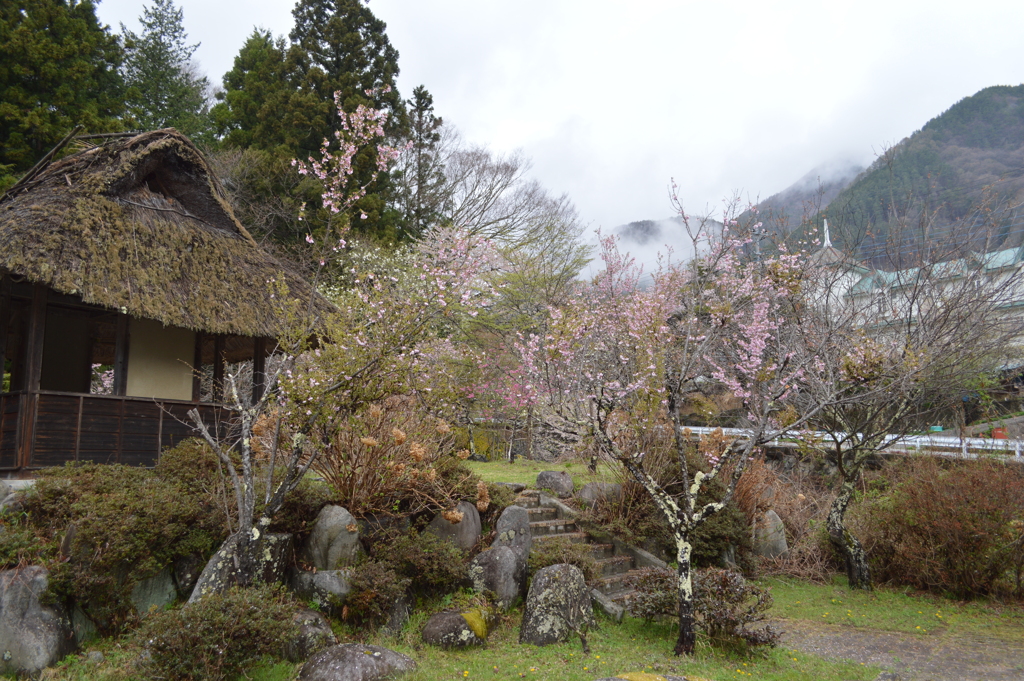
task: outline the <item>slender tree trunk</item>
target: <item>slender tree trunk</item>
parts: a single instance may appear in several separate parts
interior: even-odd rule
[[[857,589],[871,590],[872,586],[870,571],[866,554],[860,542],[844,525],[844,518],[846,510],[855,489],[855,477],[845,480],[840,488],[839,492],[832,504],[827,517],[827,528],[831,542],[842,555],[844,560],[850,588]]]
[[[692,544],[685,538],[677,535],[676,540],[677,544],[679,611],[679,634],[674,651],[675,655],[690,655],[694,653],[696,640],[695,623],[694,598],[691,568],[691,562]]]

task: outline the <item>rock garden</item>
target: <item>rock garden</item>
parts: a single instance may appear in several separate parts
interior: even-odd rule
[[[1002,598],[1003,606],[967,606],[930,596],[857,595],[834,578],[838,563],[814,528],[829,500],[813,482],[829,474],[823,461],[754,461],[728,507],[694,542],[699,648],[689,660],[670,655],[677,601],[667,536],[641,487],[604,467],[590,474],[582,464],[467,462],[455,445],[424,452],[420,464],[434,473],[437,486],[459,501],[441,509],[396,495],[386,499],[394,514],[366,501],[347,509],[337,489],[313,474],[303,480],[271,526],[257,584],[197,598],[196,583],[211,555],[232,530],[231,506],[215,456],[197,440],[166,451],[155,470],[82,464],[42,471],[29,489],[4,488],[0,550],[0,644],[4,674],[61,679],[373,679],[512,678],[585,679],[732,678],[749,675],[781,679],[873,679],[888,668],[914,679],[913,670],[881,652],[861,661],[841,642],[860,635],[861,651],[888,644],[870,638],[885,628],[888,636],[959,636],[960,641],[995,640],[1016,655],[1006,637],[1024,632],[1024,612],[1012,603],[1022,571],[1019,548],[992,540],[1005,555],[932,587],[943,572],[916,571],[916,590]],[[952,473],[947,467],[914,461],[865,482],[879,500],[855,518],[859,529],[882,522],[870,539],[879,572],[892,584],[907,583],[906,566],[886,548],[898,532],[905,544],[912,536],[898,527],[901,503],[923,503],[903,489],[912,476],[939,485]],[[945,491],[955,497],[992,471],[981,465],[954,471],[964,482]],[[1007,541],[1016,526],[1004,527]]]

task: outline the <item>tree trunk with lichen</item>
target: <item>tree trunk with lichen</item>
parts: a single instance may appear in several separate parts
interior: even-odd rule
[[[853,494],[855,486],[855,480],[847,479],[841,486],[838,494],[831,506],[827,518],[827,529],[831,543],[843,557],[848,578],[850,588],[856,589],[871,590],[872,584],[866,553],[858,539],[845,527],[844,520],[845,513]]]
[[[692,544],[686,539],[677,535],[677,558],[678,566],[677,577],[679,608],[679,631],[677,640],[674,650],[675,655],[690,655],[694,653],[696,640],[694,599],[691,562]]]

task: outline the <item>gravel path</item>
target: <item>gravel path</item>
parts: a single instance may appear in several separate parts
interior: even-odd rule
[[[784,631],[782,646],[828,658],[839,658],[876,665],[899,674],[902,679],[913,681],[1024,681],[1024,641],[1008,641],[996,639],[951,637],[940,634],[916,635],[790,620],[779,620],[780,628]]]

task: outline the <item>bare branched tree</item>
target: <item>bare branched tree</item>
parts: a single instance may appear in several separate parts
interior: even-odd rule
[[[812,343],[827,335],[821,371],[810,373],[794,400],[799,410],[819,409],[812,425],[827,434],[822,445],[835,459],[838,471],[838,492],[826,520],[830,540],[843,557],[851,588],[871,589],[871,576],[864,548],[844,524],[845,514],[867,460],[913,432],[924,429],[931,419],[962,412],[964,400],[978,393],[1006,360],[1019,354],[1015,344],[1024,334],[1024,318],[1013,308],[1021,299],[1022,269],[1015,252],[971,253],[963,244],[977,242],[977,225],[964,224],[960,230],[948,230],[948,238],[922,241],[916,252],[907,252],[908,235],[891,234],[894,247],[889,261],[902,266],[888,270],[869,269],[835,252],[818,261],[808,285],[818,293],[809,314],[816,317],[813,334],[797,340]],[[840,393],[843,399],[826,399]]]

